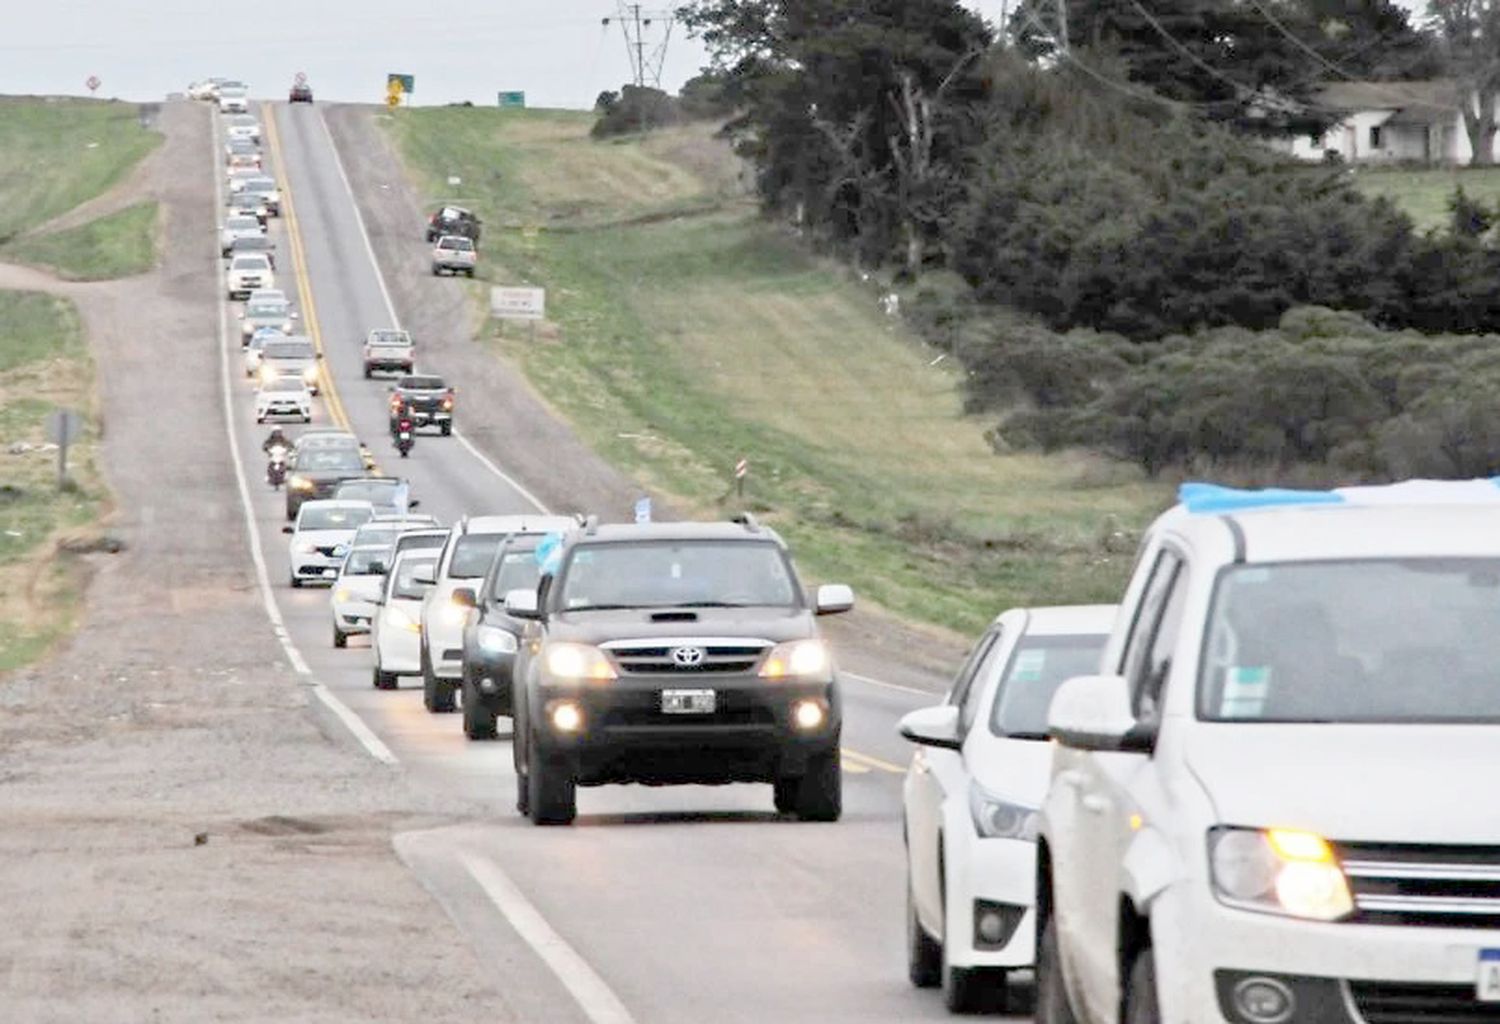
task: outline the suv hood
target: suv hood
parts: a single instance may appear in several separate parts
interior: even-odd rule
[[[614,640],[709,637],[752,638],[776,642],[817,636],[811,611],[804,609],[750,607],[684,609],[662,608],[596,611],[564,611],[551,616],[548,622],[548,638],[596,644]],[[657,620],[662,615],[674,616],[665,620]]]
[[[1500,777],[1500,726],[1226,724],[1194,723],[1187,745],[1186,760],[1216,808],[1220,824],[1307,829],[1336,841],[1439,843],[1495,843],[1494,815],[1485,810],[1489,796],[1472,788],[1480,779]]]

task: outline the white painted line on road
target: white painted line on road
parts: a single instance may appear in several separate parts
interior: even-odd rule
[[[395,308],[355,194],[323,112],[319,108],[317,116],[334,158],[334,163],[354,211],[356,222],[388,314],[391,328],[401,329],[401,322]],[[489,471],[508,485],[543,514],[550,514],[550,509],[528,489],[489,458],[460,431],[455,427],[452,435]]]
[[[293,669],[304,678],[316,697],[338,717],[372,757],[386,764],[395,765],[399,761],[386,745],[312,673],[310,667],[290,637],[272,589],[263,548],[257,529],[245,465],[238,447],[239,439],[234,417],[229,359],[228,307],[223,295],[220,263],[216,258],[213,277],[216,304],[219,311],[218,324],[221,378],[221,392],[229,450],[234,467],[251,554],[264,607],[274,633]],[[219,151],[220,124],[217,112],[211,112],[212,167],[214,172],[216,209],[223,209],[222,182],[219,175]]]
[[[571,945],[557,933],[508,876],[493,862],[470,853],[461,853],[460,859],[467,871],[518,934],[547,965],[576,1001],[592,1024],[634,1024],[634,1019],[619,998]]]
[[[886,682],[845,670],[841,670],[840,675],[845,678],[853,679],[859,682],[881,688],[922,696],[935,701],[941,701],[943,694],[911,687]]]

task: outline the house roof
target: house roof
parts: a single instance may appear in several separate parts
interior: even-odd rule
[[[1393,111],[1388,124],[1428,124],[1447,120],[1458,108],[1455,99],[1455,86],[1451,80],[1435,79],[1416,81],[1352,81],[1327,83],[1316,92],[1315,101],[1318,105],[1338,111]]]

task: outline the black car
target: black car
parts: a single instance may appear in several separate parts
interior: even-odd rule
[[[772,783],[776,810],[808,820],[836,820],[841,812],[841,700],[837,672],[815,617],[850,609],[854,600],[847,586],[823,586],[810,598],[801,586],[781,538],[747,516],[741,522],[588,526],[563,541],[554,576],[546,576],[536,592],[512,591],[505,603],[510,616],[529,621],[513,672],[513,754],[518,782],[517,807],[538,824],[569,823],[576,814],[576,787],[614,783],[677,784]]]
[[[441,376],[430,374],[409,374],[399,378],[390,389],[390,428],[394,434],[399,418],[403,411],[411,415],[414,427],[437,426],[444,437],[452,433],[455,402],[455,389],[447,385]]]
[[[289,89],[289,103],[296,103],[301,102],[310,104],[313,103],[313,91],[308,83],[298,81]]]
[[[430,244],[434,243],[441,237],[447,235],[456,235],[469,238],[477,245],[480,237],[481,227],[481,220],[469,210],[452,206],[443,206],[429,216],[425,232],[425,241]]]
[[[505,609],[505,595],[514,590],[535,590],[540,582],[540,568],[535,555],[543,534],[516,534],[502,543],[487,575],[474,597],[475,612],[469,619],[463,634],[462,702],[464,732],[471,739],[488,739],[497,736],[496,717],[512,713],[512,674],[520,636],[527,622],[511,617]]]
[[[357,442],[353,444],[334,444],[298,445],[291,456],[285,490],[286,519],[294,519],[304,500],[330,498],[341,482],[366,476],[365,462]]]

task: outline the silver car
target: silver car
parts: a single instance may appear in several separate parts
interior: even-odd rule
[[[321,357],[317,352],[310,338],[303,336],[293,336],[283,340],[267,342],[262,348],[258,373],[263,382],[279,377],[299,377],[313,394],[318,394],[320,377],[318,361]]]
[[[263,300],[250,299],[240,317],[242,345],[247,345],[256,332],[263,328],[269,328],[291,335],[294,321],[298,318],[298,314],[291,310],[287,301]]]

